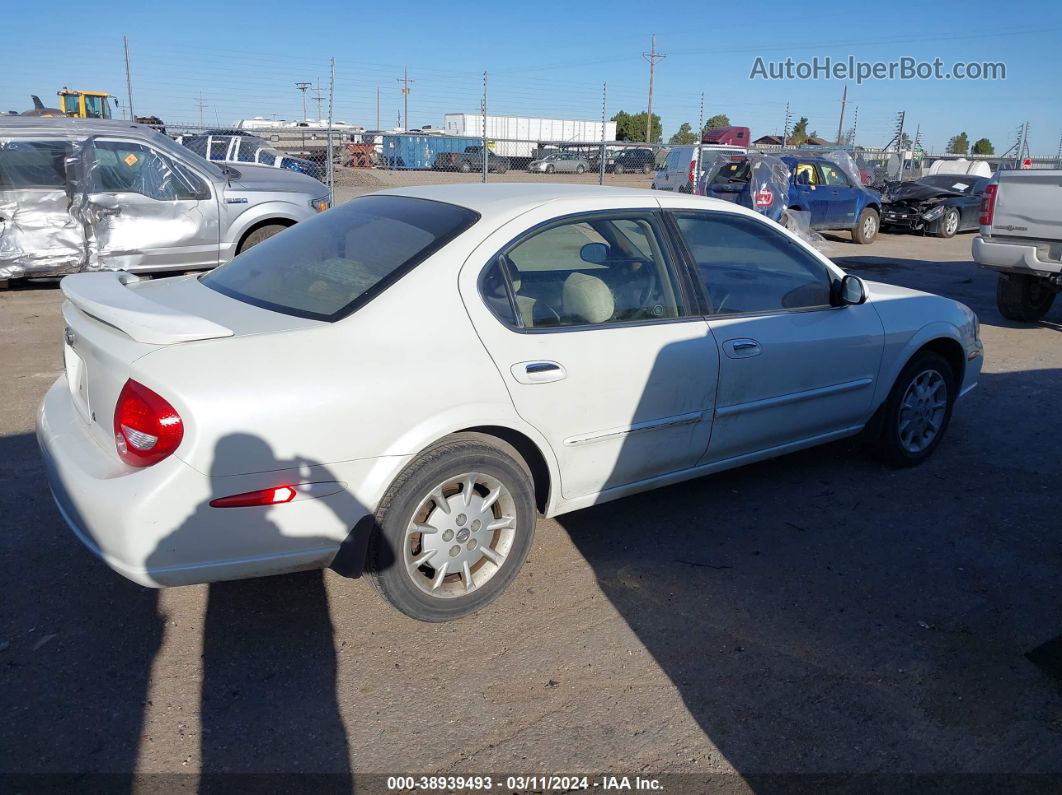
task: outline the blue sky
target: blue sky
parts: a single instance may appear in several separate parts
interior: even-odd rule
[[[376,90],[381,89],[381,124],[392,127],[403,104],[397,79],[408,64],[411,79],[410,122],[441,125],[445,112],[479,112],[483,71],[487,69],[489,112],[571,118],[600,118],[603,82],[608,84],[607,114],[645,110],[649,68],[641,56],[655,31],[658,50],[668,55],[657,66],[654,104],[668,137],[685,120],[697,125],[701,92],[705,94],[705,118],[720,111],[758,136],[781,131],[787,100],[795,117],[808,116],[810,128],[831,139],[836,133],[843,84],[839,81],[749,81],[754,58],[809,60],[814,56],[875,61],[910,56],[920,60],[1005,61],[1006,81],[849,81],[848,127],[858,106],[857,142],[882,146],[891,137],[897,112],[905,109],[909,133],[920,126],[926,147],[939,151],[956,132],[992,139],[998,153],[1012,144],[1019,124],[1029,120],[1033,154],[1053,154],[1058,150],[1062,124],[1057,56],[1062,40],[1062,4],[1040,0],[972,2],[888,10],[886,4],[818,3],[811,9],[773,1],[727,7],[684,2],[476,3],[462,2],[343,3],[321,0],[301,5],[187,0],[179,4],[14,3],[5,11],[5,42],[0,54],[0,109],[25,110],[32,92],[53,104],[59,86],[110,90],[126,105],[122,35],[130,40],[135,111],[173,122],[199,122],[201,96],[204,123],[222,125],[253,115],[298,118],[303,112],[295,81],[328,82],[328,58],[336,57],[336,118],[370,127],[376,126]]]

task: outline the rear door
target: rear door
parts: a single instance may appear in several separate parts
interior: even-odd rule
[[[577,498],[692,467],[708,443],[718,367],[717,345],[699,312],[691,305],[687,281],[671,249],[658,208],[646,208],[643,199],[614,200],[607,212],[579,213],[585,203],[552,203],[531,212],[493,234],[471,255],[460,276],[461,290],[474,325],[506,385],[519,415],[547,439],[560,465],[563,497]]]
[[[85,154],[86,216],[89,221],[91,257],[101,269],[166,270],[215,267],[219,260],[219,219],[218,200],[210,183],[187,167],[143,142],[116,138],[95,138]]]

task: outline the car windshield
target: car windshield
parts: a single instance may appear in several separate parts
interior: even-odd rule
[[[276,312],[327,321],[339,320],[376,296],[410,269],[470,227],[480,216],[469,209],[445,203],[408,197],[386,196],[363,196],[301,223],[255,246],[201,278],[205,285],[230,297]]]
[[[976,180],[960,175],[949,175],[939,174],[922,178],[920,182],[925,185],[932,187],[952,190],[963,193],[968,192]]]

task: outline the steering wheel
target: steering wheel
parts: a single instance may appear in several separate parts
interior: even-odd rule
[[[639,319],[655,316],[649,308],[649,304],[657,289],[658,283],[658,275],[651,263],[643,259],[628,258],[613,265],[613,271],[617,275],[608,281],[615,294],[619,291],[630,291],[631,300],[628,306],[620,307],[621,311],[619,318],[624,319]]]

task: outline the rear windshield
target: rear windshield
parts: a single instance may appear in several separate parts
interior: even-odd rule
[[[723,185],[731,183],[748,182],[750,171],[749,163],[747,160],[731,161],[723,165],[716,174],[712,181],[712,185]]]
[[[223,294],[260,307],[287,314],[328,321],[341,319],[369,301],[416,265],[471,226],[480,216],[471,210],[446,203],[400,196],[368,196],[358,198],[297,225],[256,245],[202,278],[203,283]]]

